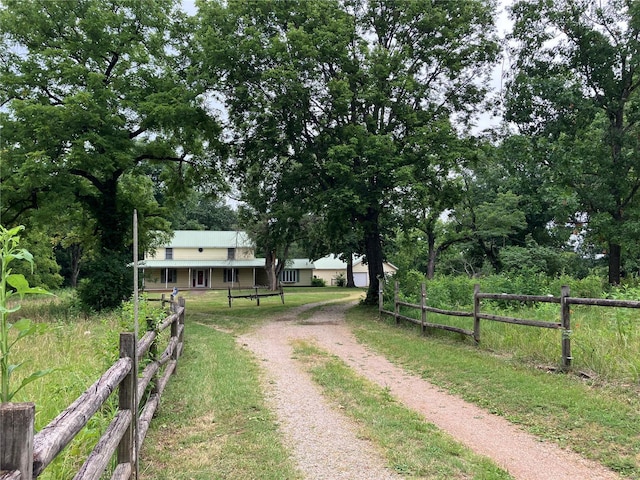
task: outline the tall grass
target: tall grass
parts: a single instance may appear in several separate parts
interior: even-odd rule
[[[610,382],[637,384],[640,380],[640,311],[635,309],[587,306],[571,306],[571,326],[572,362],[573,368],[584,376]],[[581,281],[566,278],[552,279],[541,276],[533,278],[493,276],[478,280],[464,277],[443,277],[427,282],[427,304],[438,308],[472,311],[473,284],[480,282],[482,292],[559,296],[561,284],[571,284],[571,296],[597,298],[601,297],[636,300],[640,300],[640,288],[629,287],[615,288],[603,291],[600,279],[590,277]],[[551,368],[557,367],[561,361],[561,331],[541,328],[481,320],[480,348],[524,362]],[[560,305],[547,303],[525,304],[518,302],[495,301],[482,301],[482,312],[519,318],[555,322],[560,322]],[[473,319],[447,316],[428,313],[428,322],[454,326],[471,330],[473,326]],[[409,284],[401,294],[402,299],[418,303],[419,285]],[[393,311],[393,288],[388,284],[385,289],[386,308]],[[419,310],[402,308],[401,314],[419,320]],[[434,329],[428,333],[436,336],[452,337],[451,333]]]
[[[13,353],[15,363],[24,362],[30,370],[53,369],[52,373],[28,385],[13,398],[15,402],[34,402],[36,406],[35,429],[39,431],[48,424],[72,403],[109,368],[118,357],[120,332],[132,330],[131,308],[126,307],[107,314],[85,316],[77,306],[77,301],[72,290],[57,292],[55,297],[39,297],[21,301],[22,307],[15,315],[48,325],[43,334],[30,337],[29,342],[17,342]],[[55,480],[73,477],[104,432],[116,412],[118,396],[112,395],[98,413],[91,418],[87,425],[43,473],[39,478]],[[142,303],[141,318],[153,311]],[[16,373],[16,382],[21,381],[20,375]]]

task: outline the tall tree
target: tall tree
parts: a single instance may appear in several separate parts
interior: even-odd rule
[[[211,168],[220,129],[206,110],[201,88],[190,79],[185,51],[189,29],[186,18],[178,9],[178,0],[160,0],[152,2],[106,1],[101,0],[28,2],[7,0],[0,11],[1,46],[0,51],[0,101],[7,113],[2,116],[3,182],[3,220],[12,223],[30,209],[46,208],[48,196],[67,196],[69,203],[80,202],[94,220],[99,256],[118,258],[130,247],[130,221],[133,208],[145,209],[136,197],[126,196],[136,181],[123,188],[123,180],[144,174],[139,168],[150,161],[167,164],[165,180],[189,180],[201,174],[216,177],[217,168]],[[147,210],[141,220],[142,225],[155,213]]]
[[[280,152],[271,158],[295,159],[297,168],[306,174],[315,206],[332,225],[331,231],[349,231],[348,224],[357,224],[369,268],[368,302],[376,302],[379,277],[383,275],[383,235],[400,180],[396,172],[414,162],[421,151],[424,165],[429,163],[428,150],[420,138],[435,124],[457,114],[460,121],[475,112],[484,95],[482,80],[498,50],[492,34],[492,6],[490,2],[475,0],[445,1],[323,0],[316,2],[228,2],[226,7],[202,3],[203,35],[203,55],[212,71],[224,64],[227,68],[220,73],[234,125],[241,128],[241,144],[256,138],[264,139],[263,146],[278,146]],[[259,152],[270,154],[266,147]]]
[[[598,2],[587,0],[529,0],[516,2],[511,9],[515,24],[512,37],[515,62],[508,91],[508,120],[516,122],[525,133],[538,136],[544,141],[553,143],[544,161],[550,164],[549,174],[573,190],[580,200],[580,208],[589,218],[589,230],[606,245],[609,263],[609,283],[616,284],[620,282],[622,246],[630,241],[629,232],[637,231],[639,218],[637,193],[640,186],[640,173],[638,87],[640,83],[640,3],[630,0],[605,0]]]

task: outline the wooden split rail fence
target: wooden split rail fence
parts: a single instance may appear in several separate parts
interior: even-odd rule
[[[0,470],[0,480],[30,480],[39,476],[45,469],[87,424],[90,419],[102,406],[116,389],[118,390],[118,411],[80,470],[75,476],[74,480],[100,479],[115,456],[116,466],[111,475],[112,480],[129,480],[136,469],[138,454],[143,443],[153,416],[159,406],[160,398],[171,375],[175,373],[184,345],[184,327],[185,303],[183,298],[167,301],[163,295],[162,302],[170,302],[172,312],[158,325],[148,324],[146,333],[137,341],[134,333],[120,333],[120,358],[90,387],[72,404],[39,432],[34,435],[35,404],[31,403],[7,404],[0,405],[0,464],[4,470]],[[158,335],[170,328],[170,336],[164,351],[158,355]],[[145,395],[149,396],[143,408],[139,411],[140,401]],[[145,367],[140,373],[137,366],[145,359]]]
[[[551,296],[486,293],[480,292],[480,286],[476,284],[474,288],[472,312],[445,310],[427,306],[427,292],[424,282],[421,286],[421,301],[419,305],[401,301],[398,281],[395,283],[394,300],[394,312],[385,310],[383,294],[384,286],[380,281],[379,294],[379,312],[393,316],[398,324],[401,319],[421,326],[423,334],[429,328],[442,329],[473,337],[476,343],[480,342],[480,320],[486,320],[542,328],[558,329],[562,330],[561,341],[561,365],[564,370],[569,370],[572,362],[571,345],[571,316],[570,305],[586,305],[607,307],[640,308],[640,301],[604,299],[570,297],[570,289],[567,285],[562,287],[560,297]],[[481,300],[491,300],[525,302],[555,303],[560,305],[559,322],[526,319],[482,313],[481,308]],[[473,328],[469,329],[429,322],[428,317],[429,312],[443,315],[473,318]],[[421,314],[420,320],[400,314],[400,307],[420,310]]]
[[[253,300],[255,299],[257,303],[257,306],[260,306],[260,298],[276,296],[280,296],[282,302],[284,305],[284,291],[282,287],[276,292],[270,291],[267,293],[259,293],[258,287],[254,287],[250,293],[243,293],[233,292],[231,288],[228,288],[228,301],[229,307],[232,307],[232,299],[243,298]]]

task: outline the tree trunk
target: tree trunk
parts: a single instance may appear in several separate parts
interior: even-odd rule
[[[80,264],[82,256],[83,249],[80,244],[73,244],[69,247],[70,257],[71,279],[70,279],[72,288],[76,288],[77,286],[78,280],[80,272]]]
[[[346,259],[347,269],[346,287],[349,288],[355,288],[355,283],[353,271],[353,254],[349,253]]]
[[[609,256],[608,271],[609,283],[612,285],[617,285],[620,283],[621,267],[621,246],[617,244],[611,243],[609,245]]]
[[[277,255],[275,250],[271,251],[271,250],[267,252],[265,260],[265,271],[266,269],[269,285],[268,284],[269,290],[273,291],[277,290],[278,286],[276,267],[277,265]]]
[[[367,224],[365,230],[365,251],[368,265],[369,281],[369,286],[364,303],[368,305],[377,305],[378,301],[378,297],[379,279],[384,276],[381,239],[378,222],[379,212],[370,210],[367,217]]]
[[[429,232],[427,236],[428,242],[428,256],[427,275],[427,279],[431,280],[434,278],[436,261],[438,251],[435,247],[435,235],[433,232]]]

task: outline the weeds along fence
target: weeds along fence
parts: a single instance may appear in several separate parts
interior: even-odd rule
[[[583,305],[640,309],[640,301],[570,297],[570,290],[569,286],[562,286],[560,296],[522,295],[490,293],[481,292],[478,284],[474,286],[473,301],[473,311],[455,311],[436,308],[427,305],[427,293],[425,283],[421,284],[420,304],[414,304],[400,300],[399,282],[395,282],[394,299],[394,311],[385,310],[383,297],[384,285],[380,281],[379,294],[379,313],[393,316],[398,324],[401,320],[420,325],[423,333],[429,328],[440,329],[455,332],[472,337],[477,344],[481,340],[481,320],[493,321],[525,326],[561,330],[561,365],[563,370],[570,370],[573,358],[571,352],[571,305]],[[503,302],[550,303],[559,304],[559,321],[555,322],[519,318],[490,314],[481,312],[482,300],[497,300]],[[473,319],[469,329],[436,323],[427,321],[429,312],[447,316],[467,317]],[[420,310],[420,319],[401,314],[401,307]]]
[[[165,300],[163,295],[162,302],[170,302],[170,314],[158,325],[148,323],[146,333],[138,340],[133,333],[120,333],[120,358],[90,387],[74,402],[39,432],[34,435],[35,404],[31,403],[7,404],[0,405],[0,464],[4,470],[0,472],[0,480],[30,480],[38,477],[87,424],[93,415],[101,408],[116,389],[118,390],[118,407],[115,416],[74,478],[78,480],[100,479],[115,459],[115,466],[110,478],[123,480],[131,478],[136,469],[138,453],[143,443],[153,416],[159,406],[161,396],[171,375],[175,373],[184,345],[184,328],[185,306],[184,298]],[[167,330],[171,333],[163,352],[158,354],[159,334]],[[140,411],[140,400],[146,396],[147,400]],[[143,364],[141,372],[138,366]]]

